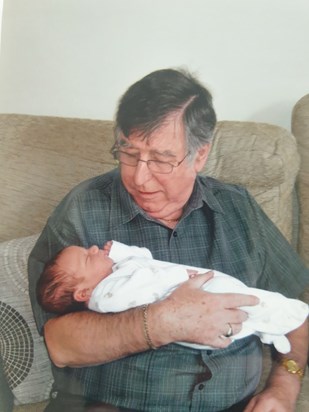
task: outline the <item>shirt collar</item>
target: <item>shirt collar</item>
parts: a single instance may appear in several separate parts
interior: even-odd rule
[[[195,189],[200,202],[206,203],[209,208],[215,212],[224,213],[224,211],[220,203],[217,199],[216,194],[216,190],[213,186],[209,184],[211,179],[211,178],[207,177],[198,176],[195,183],[194,190],[192,195],[194,195]]]
[[[199,175],[196,179],[191,196],[185,208],[184,214],[183,218],[187,216],[193,211],[206,206],[210,209],[215,212],[224,213],[222,208],[215,195],[215,190],[209,185],[209,181],[207,177],[201,178]]]

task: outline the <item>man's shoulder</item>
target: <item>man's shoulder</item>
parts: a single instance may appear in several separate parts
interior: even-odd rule
[[[91,196],[105,196],[109,197],[115,184],[118,188],[120,181],[118,169],[115,169],[104,174],[96,176],[81,182],[71,189],[64,199],[65,201]]]
[[[239,215],[244,213],[246,214],[251,213],[250,211],[257,209],[257,204],[253,197],[245,187],[236,184],[224,182],[208,176],[199,176],[198,181],[203,201],[212,209],[221,212],[229,213],[231,216],[236,213]]]
[[[204,193],[211,191],[214,195],[223,196],[234,196],[247,197],[248,193],[247,189],[243,186],[237,184],[224,182],[215,178],[207,176],[202,176],[198,176],[199,181],[202,189]]]
[[[106,173],[92,177],[91,178],[81,182],[72,189],[70,193],[77,195],[88,192],[95,191],[105,191],[111,189],[114,183],[118,181],[119,175],[118,169],[114,169]]]
[[[94,207],[99,203],[101,208],[105,204],[109,204],[113,192],[119,193],[121,179],[117,168],[113,170],[104,174],[96,176],[81,182],[71,189],[61,201],[55,209],[52,215],[57,216],[62,215],[62,213],[66,213],[70,210],[77,210],[81,211],[90,207],[88,206]]]

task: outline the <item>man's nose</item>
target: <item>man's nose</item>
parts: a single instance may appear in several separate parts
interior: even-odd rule
[[[134,178],[134,182],[137,186],[141,186],[142,185],[152,178],[152,174],[148,167],[147,163],[148,162],[140,159],[138,162],[137,166],[135,168]]]

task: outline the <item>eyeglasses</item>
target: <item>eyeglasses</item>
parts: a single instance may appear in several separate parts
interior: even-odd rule
[[[135,154],[131,154],[120,150],[116,148],[112,150],[113,157],[122,164],[133,167],[137,166],[139,162],[143,162],[147,164],[148,169],[153,173],[162,174],[168,174],[172,172],[174,168],[179,166],[187,157],[190,153],[189,151],[183,159],[175,164],[170,163],[157,160],[143,160],[139,158],[139,155]]]

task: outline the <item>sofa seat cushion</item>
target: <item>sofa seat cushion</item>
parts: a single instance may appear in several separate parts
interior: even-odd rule
[[[48,398],[53,381],[50,363],[43,339],[38,333],[33,316],[28,293],[27,268],[28,256],[38,236],[31,236],[0,243],[0,321],[1,325],[0,334],[0,355],[3,362],[3,367],[9,387],[13,393],[15,404],[24,404],[42,401]]]

